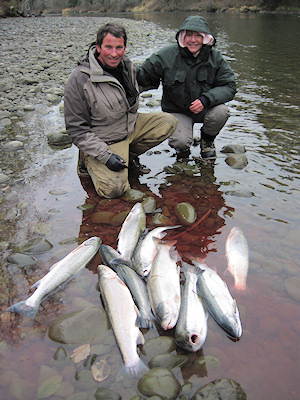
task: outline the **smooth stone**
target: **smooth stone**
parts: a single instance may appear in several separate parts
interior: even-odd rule
[[[52,132],[47,135],[47,137],[48,143],[52,145],[62,146],[64,145],[68,145],[72,143],[70,138],[69,135],[58,132]]]
[[[61,346],[59,347],[58,347],[53,357],[54,360],[57,361],[63,361],[67,359],[68,358],[68,354],[65,348]]]
[[[157,367],[161,367],[171,369],[185,365],[188,361],[188,356],[186,355],[163,354],[158,354],[152,358],[148,364],[151,369]]]
[[[213,356],[207,355],[205,356],[200,356],[195,362],[196,365],[203,366],[214,366],[218,367],[220,366],[220,362],[218,358]]]
[[[250,192],[251,191],[241,190],[229,190],[231,191],[226,191],[225,194],[228,195],[237,197],[250,198],[254,196],[254,193]]]
[[[49,194],[56,196],[58,196],[63,195],[69,193],[66,190],[62,189],[53,189],[49,191]]]
[[[129,210],[127,210],[120,212],[113,216],[113,217],[110,222],[111,225],[116,226],[121,226],[127,216],[130,212],[130,208]]]
[[[45,365],[42,365],[40,369],[40,374],[38,379],[37,388],[37,392],[36,399],[45,399],[54,394],[59,390],[62,384],[62,380],[63,378],[56,370]]]
[[[249,163],[245,154],[233,154],[226,157],[225,162],[230,166],[235,169],[242,169]]]
[[[120,395],[111,390],[107,388],[101,387],[99,387],[94,394],[94,396],[93,398],[97,400],[121,400],[122,398]]]
[[[53,245],[46,239],[37,237],[32,239],[18,249],[19,252],[27,254],[37,254],[44,253],[52,249]]]
[[[110,224],[112,219],[115,215],[115,213],[113,212],[105,211],[101,211],[99,212],[93,213],[90,218],[90,220],[92,223],[103,224]]]
[[[66,400],[87,400],[91,397],[90,396],[88,392],[79,392],[75,393],[67,397]]]
[[[11,125],[12,122],[11,119],[7,118],[2,118],[0,123],[2,126],[6,126]]]
[[[174,375],[169,369],[163,368],[157,367],[159,368],[154,368],[149,371],[142,377],[138,383],[138,388],[141,393],[147,396],[159,396],[165,400],[175,400],[180,392],[181,386],[179,382]]]
[[[178,203],[175,207],[175,213],[180,222],[184,225],[190,225],[194,223],[197,217],[197,215],[194,207],[190,204],[186,202]]]
[[[174,338],[166,336],[160,336],[156,337],[153,337],[146,341],[142,347],[142,354],[149,358],[153,358],[155,356],[159,354],[165,354],[170,353],[176,349],[176,343],[174,339]]]
[[[96,307],[93,307],[60,316],[51,324],[48,330],[48,335],[50,339],[56,342],[68,344],[83,344],[87,343],[94,338],[94,343],[102,340],[107,335],[108,329],[108,324],[107,315],[104,310]]]
[[[247,400],[247,396],[240,384],[230,379],[224,378],[222,379],[218,379],[211,382],[199,389],[193,396],[192,400],[210,400],[214,399],[225,400]]]
[[[94,389],[98,386],[98,382],[95,381],[90,370],[85,370],[80,370],[76,372],[75,377],[76,383],[76,387],[78,387],[81,389],[86,390],[90,390]]]
[[[151,196],[147,196],[142,202],[143,207],[146,214],[151,213],[155,210],[156,206],[156,200]]]
[[[285,280],[285,287],[290,297],[299,302],[300,302],[300,278],[295,276],[294,277],[290,277]]]
[[[126,191],[122,198],[124,200],[129,202],[133,202],[141,200],[145,197],[145,195],[142,191],[134,189],[130,189]]]
[[[20,400],[24,400],[24,398],[33,398],[34,394],[35,385],[34,383],[24,379],[18,378],[14,379],[12,379],[9,386],[9,393],[11,397],[10,396],[11,399]]]
[[[33,266],[36,265],[37,261],[35,258],[26,254],[18,253],[14,253],[7,257],[7,259],[6,259],[9,264],[12,264],[17,265],[21,267],[29,266]]]
[[[159,226],[170,225],[170,223],[169,218],[164,215],[161,213],[156,213],[153,217],[150,222],[150,226],[151,225]]]
[[[8,182],[10,179],[11,178],[7,175],[0,173],[0,184],[2,184]]]
[[[242,154],[246,152],[246,149],[244,145],[234,144],[228,144],[230,145],[225,145],[220,151],[223,153],[229,153]]]
[[[24,105],[23,108],[24,111],[33,111],[35,110],[35,106],[30,104],[26,104],[28,105]]]
[[[3,147],[2,147],[4,151],[16,151],[22,149],[23,149],[24,145],[23,142],[15,140],[16,141],[11,141],[3,145]]]

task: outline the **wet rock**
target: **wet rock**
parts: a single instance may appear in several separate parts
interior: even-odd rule
[[[194,223],[197,217],[197,215],[194,207],[190,204],[186,202],[182,202],[182,203],[177,204],[175,208],[175,213],[180,222],[184,225],[190,225]]]
[[[90,370],[84,369],[86,370],[81,370],[76,372],[75,377],[76,383],[76,387],[79,387],[80,389],[89,390],[95,389],[98,385],[98,382],[95,381]]]
[[[226,163],[230,166],[235,169],[242,169],[249,163],[245,154],[231,154],[233,155],[229,155],[225,160]]]
[[[7,182],[11,179],[10,178],[8,175],[1,173],[0,173],[0,184],[2,184]]]
[[[121,226],[126,218],[130,211],[130,209],[123,211],[118,213],[111,218],[110,224],[114,226]]]
[[[44,399],[56,393],[60,388],[62,384],[62,381],[63,377],[54,369],[44,365],[42,365],[40,369],[40,374],[38,379],[37,388],[37,393],[36,398],[39,399]]]
[[[161,367],[171,369],[185,365],[188,361],[188,356],[186,355],[163,354],[158,354],[151,359],[148,365],[151,369],[157,367]]]
[[[246,150],[245,146],[237,144],[228,144],[230,145],[225,145],[221,150],[222,153],[229,153],[242,154],[246,152]]]
[[[159,336],[150,339],[146,341],[142,348],[142,353],[148,358],[152,358],[156,355],[161,354],[165,354],[170,353],[176,349],[176,343],[174,339],[175,338],[164,336]]]
[[[175,400],[180,392],[181,385],[170,370],[163,368],[158,367],[152,369],[144,375],[141,379],[138,384],[138,388],[141,393],[147,396],[159,396],[165,400]]]
[[[150,223],[151,226],[165,226],[170,225],[170,221],[169,218],[161,213],[156,213],[151,220]]]
[[[18,253],[14,253],[7,257],[6,261],[10,264],[19,265],[17,266],[23,267],[28,266],[32,266],[36,265],[37,261],[36,258],[33,257],[26,254]]]
[[[44,253],[52,249],[54,247],[53,246],[47,239],[38,237],[30,240],[25,244],[19,248],[18,249],[19,252],[27,254],[37,254]]]
[[[53,357],[54,360],[57,361],[63,361],[67,359],[68,358],[68,354],[65,348],[60,346],[61,347],[58,347]]]
[[[294,277],[290,277],[285,280],[285,287],[290,297],[299,302],[300,302],[300,278],[295,276]]]
[[[122,399],[120,395],[109,389],[100,387],[101,388],[98,388],[94,394],[94,395],[93,399],[100,400],[120,400]]]
[[[103,224],[110,224],[112,219],[115,215],[113,212],[105,211],[101,211],[99,212],[93,213],[90,219],[90,220],[92,223]]]
[[[67,397],[66,400],[88,400],[90,397],[88,392],[77,392]]]
[[[192,400],[210,400],[214,399],[223,400],[246,400],[247,396],[240,385],[236,382],[230,379],[225,378],[223,379],[218,379],[213,381],[199,389],[193,396]]]
[[[22,400],[25,398],[34,398],[35,396],[35,385],[34,383],[24,379],[18,378],[10,380],[9,390],[10,398],[13,399],[18,400]]]
[[[68,344],[83,344],[87,343],[94,338],[94,342],[100,342],[107,335],[108,325],[107,317],[105,311],[95,307],[73,312],[72,313],[63,315],[57,318],[50,326],[48,330],[48,335],[50,339],[56,342]]]
[[[130,190],[126,191],[122,198],[124,200],[130,202],[135,202],[141,200],[145,197],[145,194],[139,190],[133,189],[128,189]]]
[[[200,356],[195,362],[195,364],[200,366],[200,367],[204,366],[208,367],[209,366],[213,366],[218,367],[220,366],[220,362],[218,358],[213,356],[207,355],[205,356]]]
[[[31,104],[26,104],[28,105],[24,105],[23,110],[26,111],[33,111],[35,110],[35,106]]]
[[[231,191],[226,191],[225,194],[228,195],[238,197],[250,198],[254,196],[254,193],[246,190],[229,190]]]
[[[156,200],[151,196],[147,196],[142,202],[143,207],[146,214],[151,213],[155,210],[156,206]]]
[[[7,152],[21,150],[19,149],[23,149],[24,145],[21,141],[14,140],[16,141],[11,141],[7,143],[5,143],[2,147],[3,150]]]
[[[48,134],[47,137],[48,142],[50,145],[59,146],[71,145],[71,143],[72,143],[70,138],[69,135],[59,132],[52,132]]]
[[[54,190],[50,190],[49,193],[50,194],[54,196],[59,196],[69,193],[66,190],[62,189],[52,189]]]

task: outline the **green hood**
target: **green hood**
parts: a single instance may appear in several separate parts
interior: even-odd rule
[[[180,27],[176,35],[176,39],[178,39],[179,32],[182,30],[189,30],[199,32],[207,33],[211,35],[212,35],[208,26],[207,22],[205,18],[201,16],[188,16]]]

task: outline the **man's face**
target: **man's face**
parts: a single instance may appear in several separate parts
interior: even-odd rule
[[[199,32],[191,31],[187,30],[184,39],[184,46],[188,48],[189,51],[193,54],[199,52],[203,44],[203,37]]]
[[[101,47],[98,45],[95,46],[99,54],[98,58],[102,64],[107,66],[111,68],[116,68],[119,64],[123,58],[126,48],[124,44],[124,38],[118,38],[109,33],[104,37]]]

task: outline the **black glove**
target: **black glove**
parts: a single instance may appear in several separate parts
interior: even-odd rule
[[[124,169],[128,167],[125,164],[125,162],[119,155],[113,154],[112,154],[106,163],[106,166],[111,170],[117,172]]]

